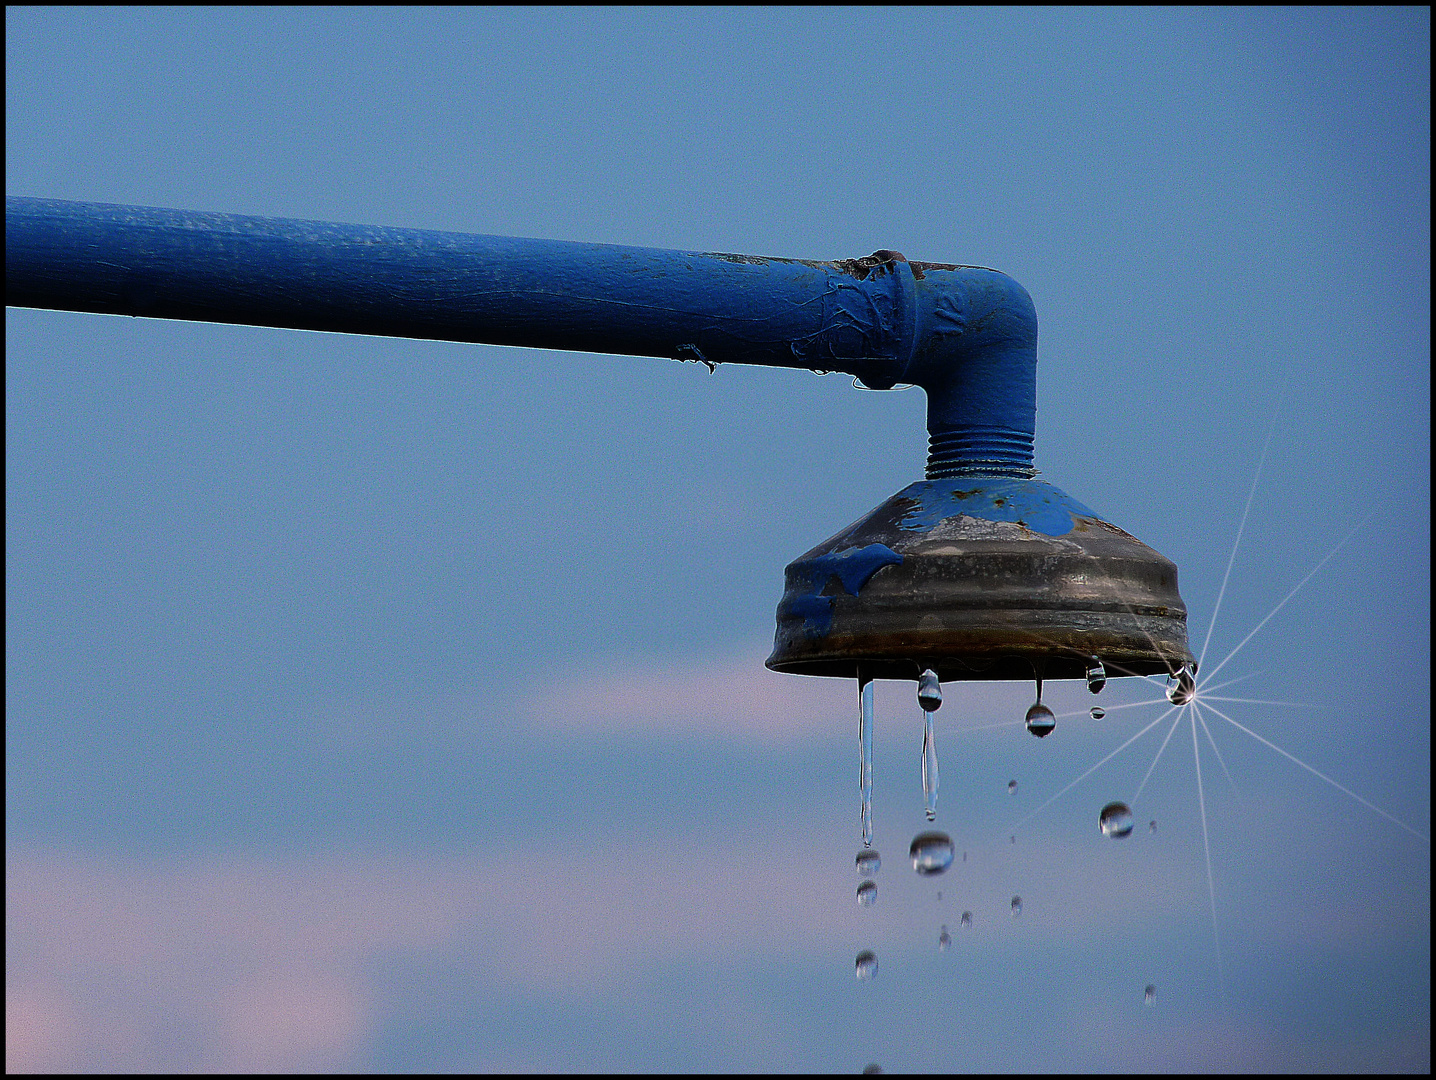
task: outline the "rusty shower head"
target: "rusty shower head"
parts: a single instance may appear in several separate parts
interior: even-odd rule
[[[842,677],[909,679],[930,668],[944,681],[1081,678],[1097,659],[1111,676],[1167,674],[1195,664],[1186,638],[1186,612],[1173,563],[1064,492],[1037,479],[1032,457],[1036,407],[1036,315],[1028,293],[1004,274],[978,268],[906,263],[889,251],[885,269],[911,281],[914,344],[905,367],[884,372],[879,387],[903,381],[922,386],[928,395],[929,455],[926,476],[788,566],[769,669],[788,673]]]

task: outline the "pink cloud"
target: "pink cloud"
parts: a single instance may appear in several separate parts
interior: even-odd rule
[[[769,647],[765,641],[741,652],[680,665],[640,661],[609,670],[594,670],[558,676],[540,691],[512,695],[513,706],[533,726],[586,731],[667,734],[682,731],[762,745],[791,744],[809,740],[854,740],[857,723],[856,684],[851,680],[778,674],[762,666]],[[1031,686],[975,683],[948,687],[961,709],[1013,713],[1019,700],[1027,705]],[[895,712],[917,718],[914,683],[878,683],[882,723]]]

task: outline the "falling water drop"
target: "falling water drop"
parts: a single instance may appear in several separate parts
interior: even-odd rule
[[[1025,723],[1028,731],[1038,738],[1042,738],[1049,734],[1055,727],[1055,717],[1051,710],[1039,701],[1030,707],[1026,714]]]
[[[880,868],[880,856],[878,851],[869,848],[858,852],[855,859],[855,865],[859,874],[868,877],[874,875]]]
[[[1091,657],[1091,664],[1087,669],[1085,675],[1087,686],[1091,693],[1096,694],[1102,690],[1106,681],[1106,672],[1099,658]]]
[[[1144,1005],[1151,1006],[1155,1005],[1157,997],[1157,992],[1154,985],[1149,984],[1145,987],[1144,994]]]
[[[1011,901],[1011,913],[1014,918],[1020,916],[1022,911],[1022,902],[1020,896],[1014,896]]]
[[[964,911],[961,916],[960,921],[960,927],[970,927],[972,924],[972,913],[969,911]]]
[[[924,733],[921,771],[925,805],[925,816],[928,821],[935,821],[939,778],[937,758],[933,728],[933,713],[924,711]]]
[[[1154,834],[1157,830],[1157,823],[1154,819],[1149,822],[1149,832]]]
[[[1010,780],[1007,786],[1007,791],[1009,795],[1013,794],[1018,790],[1018,785],[1014,778],[1014,780]]]
[[[1169,676],[1169,684],[1166,690],[1167,699],[1174,705],[1184,706],[1190,703],[1196,694],[1195,673],[1191,665],[1183,664],[1175,673]]]
[[[946,925],[943,925],[938,940],[938,947],[940,951],[947,951],[951,945],[951,938]]]
[[[914,837],[910,847],[910,852],[913,868],[919,875],[930,876],[942,873],[951,865],[954,853],[954,846],[948,834],[938,832],[923,832]]]
[[[859,906],[869,907],[876,903],[877,896],[877,884],[870,879],[866,879],[857,886],[856,897]]]
[[[1103,835],[1112,838],[1125,838],[1132,832],[1134,823],[1130,808],[1120,801],[1107,803],[1102,809],[1099,816],[1099,828]]]
[[[871,796],[872,792],[873,686],[871,679],[864,679],[859,675],[859,686],[860,712],[859,721],[861,822],[864,846],[871,846],[872,836]]]
[[[874,977],[877,971],[877,958],[872,950],[863,950],[856,955],[855,972],[857,980],[868,980]]]
[[[925,712],[936,712],[942,704],[942,694],[939,680],[937,674],[931,669],[925,669],[918,680],[917,697],[919,706]]]
[[[1095,720],[1100,720],[1104,718],[1106,714],[1105,710],[1103,708],[1094,706],[1089,711],[1091,717]]]

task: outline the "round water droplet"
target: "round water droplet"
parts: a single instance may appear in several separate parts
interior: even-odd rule
[[[866,879],[857,886],[856,897],[859,906],[872,906],[877,900],[877,887],[875,882],[870,879]]]
[[[1157,831],[1157,823],[1154,819],[1149,822],[1149,832],[1154,833]]]
[[[923,832],[914,837],[910,847],[910,852],[913,868],[919,875],[928,876],[942,873],[951,865],[954,854],[954,846],[948,834],[938,832]]]
[[[1038,702],[1029,708],[1026,714],[1025,723],[1028,731],[1038,738],[1046,737],[1055,727],[1055,716],[1048,707]]]
[[[1105,685],[1106,679],[1105,669],[1098,658],[1093,657],[1091,664],[1087,669],[1085,675],[1087,686],[1091,693],[1096,694],[1100,692]]]
[[[969,911],[964,911],[961,916],[960,921],[960,927],[970,927],[972,924],[972,913]]]
[[[951,937],[946,926],[947,925],[943,925],[938,940],[938,946],[940,951],[947,951],[951,945]]]
[[[1014,896],[1011,901],[1011,912],[1014,918],[1020,916],[1022,909],[1022,902],[1020,896]]]
[[[1173,705],[1184,706],[1190,703],[1196,694],[1195,675],[1190,665],[1183,664],[1175,674],[1169,676],[1169,684],[1166,691],[1167,698]]]
[[[1130,808],[1123,802],[1110,802],[1102,808],[1099,818],[1099,827],[1102,834],[1110,838],[1125,838],[1132,832],[1134,822]]]
[[[1148,1006],[1155,1005],[1157,998],[1157,992],[1154,985],[1149,984],[1145,987],[1144,994],[1144,1004]]]
[[[1010,795],[1015,793],[1019,787],[1015,780],[1010,780],[1007,786],[1007,790]]]
[[[856,978],[860,980],[868,980],[874,977],[877,971],[877,959],[874,952],[870,950],[863,950],[857,954],[855,968]]]
[[[1106,714],[1105,710],[1103,708],[1094,706],[1089,711],[1091,717],[1095,720],[1100,720],[1104,718]]]
[[[855,860],[856,869],[862,876],[869,877],[875,874],[880,869],[880,856],[878,851],[873,849],[866,849],[857,853]]]
[[[920,708],[926,712],[935,712],[942,704],[942,694],[937,674],[931,668],[923,671],[918,681],[917,697]]]

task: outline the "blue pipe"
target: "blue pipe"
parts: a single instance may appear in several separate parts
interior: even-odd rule
[[[826,262],[513,238],[15,197],[6,197],[7,306],[255,325],[848,372],[873,389],[915,383],[928,395],[929,479],[968,475],[1031,478],[1035,420],[1036,316],[1029,295],[1007,276],[986,268],[908,261],[897,252]]]

